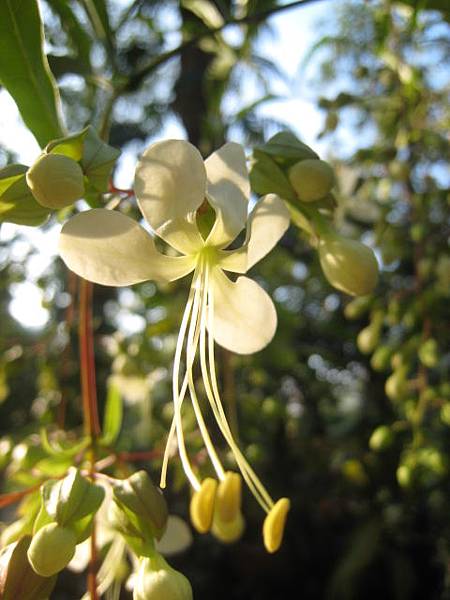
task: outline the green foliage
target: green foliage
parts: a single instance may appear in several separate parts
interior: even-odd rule
[[[37,0],[31,0],[23,4],[16,3],[12,0],[3,0],[0,9],[0,80],[15,100],[23,119],[36,138],[40,145],[44,146],[49,139],[60,136],[63,129],[60,120],[59,94],[45,55],[43,51],[43,26],[41,22]]]

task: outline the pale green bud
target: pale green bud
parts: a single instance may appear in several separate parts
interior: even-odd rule
[[[390,377],[386,380],[385,385],[385,390],[386,394],[391,400],[396,401],[402,399],[407,391],[407,382],[406,378],[407,370],[408,369],[403,368],[395,370]]]
[[[390,446],[393,440],[393,434],[391,429],[387,425],[383,425],[376,428],[373,432],[369,440],[369,447],[374,451],[380,451]]]
[[[335,183],[335,178],[333,169],[327,162],[316,159],[307,159],[299,162],[292,166],[289,171],[289,180],[291,184],[296,192],[299,199],[304,202],[313,202],[319,200],[327,195],[331,190]]]
[[[371,364],[372,368],[376,371],[382,371],[386,370],[389,366],[392,353],[392,347],[384,345],[379,347],[375,350],[371,360]]]
[[[60,527],[57,523],[51,523],[41,528],[32,539],[27,555],[30,563],[34,571],[38,574],[45,577],[49,577],[64,569],[73,557],[75,552],[77,539],[75,533],[70,529],[64,527]]]
[[[31,166],[26,175],[27,183],[38,203],[45,207],[53,209],[59,209],[70,205],[84,196],[84,179],[83,172],[79,164],[73,159],[63,155],[57,154],[44,154]]]
[[[146,557],[141,559],[139,569],[136,577],[133,595],[133,600],[192,600],[193,596],[191,586],[188,580],[185,576],[168,565],[168,564],[161,555],[156,554],[150,558]]]
[[[321,266],[324,273],[329,282],[337,289],[354,296],[363,296],[371,293],[377,284],[378,278],[378,264],[372,249],[357,241],[346,239],[335,234],[331,234],[321,238],[318,249]]]
[[[419,358],[423,365],[429,368],[432,368],[436,366],[439,360],[438,347],[436,340],[434,338],[430,338],[423,343],[418,350],[418,354]]]
[[[364,354],[369,354],[373,352],[378,343],[380,334],[379,328],[371,324],[360,331],[357,337],[357,345],[359,350]]]

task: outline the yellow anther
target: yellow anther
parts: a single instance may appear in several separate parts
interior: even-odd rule
[[[232,472],[226,472],[224,480],[219,483],[217,491],[215,503],[217,515],[221,522],[225,524],[235,521],[240,512],[241,506],[241,488],[242,490],[241,476],[237,473]]]
[[[192,524],[199,533],[206,533],[210,530],[213,518],[215,501],[217,486],[217,481],[211,478],[206,478],[202,483],[200,489],[194,493],[191,500],[190,507],[190,515]]]
[[[290,507],[290,500],[286,498],[280,498],[272,508],[266,517],[263,526],[263,538],[266,549],[270,554],[275,552],[281,547],[286,520]]]
[[[245,522],[240,510],[233,520],[228,522],[223,522],[220,518],[216,509],[214,516],[211,531],[218,540],[224,543],[232,543],[236,541],[241,537],[245,527]]]

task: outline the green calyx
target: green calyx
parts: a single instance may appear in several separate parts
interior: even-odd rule
[[[59,154],[43,154],[30,168],[26,175],[27,183],[34,197],[40,205],[53,209],[60,209],[70,205],[83,197],[85,191],[83,171],[78,163],[70,157]]]

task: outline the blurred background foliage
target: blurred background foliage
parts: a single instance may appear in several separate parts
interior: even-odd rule
[[[449,542],[450,312],[449,204],[448,189],[448,69],[450,54],[447,2],[351,1],[338,3],[317,30],[317,41],[302,66],[302,79],[324,113],[323,139],[339,179],[337,222],[342,233],[376,247],[383,273],[375,295],[352,301],[332,289],[322,275],[316,254],[293,226],[276,251],[254,269],[254,277],[264,285],[276,302],[280,324],[271,346],[255,356],[241,357],[219,352],[219,365],[226,408],[246,454],[274,496],[290,496],[292,503],[284,545],[275,556],[266,555],[260,540],[261,514],[252,499],[245,497],[246,530],[242,540],[228,548],[209,536],[199,538],[173,564],[190,578],[196,599],[416,599],[450,599]],[[257,107],[272,97],[272,78],[283,78],[282,66],[257,53],[255,43],[277,3],[271,0],[240,2],[209,1],[161,2],[150,0],[120,2],[47,0],[42,2],[50,66],[59,83],[69,131],[93,123],[116,146],[136,154],[175,116],[184,126],[188,139],[206,155],[229,139],[242,139],[249,148],[287,125],[258,117]],[[24,282],[33,259],[20,229],[0,249],[1,284],[0,391],[0,452],[8,490],[28,484],[14,474],[20,464],[32,467],[42,456],[37,446],[39,426],[57,423],[73,430],[81,425],[74,284],[60,260],[55,260],[38,280],[50,318],[43,330],[26,329],[9,316],[11,289]],[[183,280],[162,287],[147,283],[125,290],[95,287],[96,357],[101,408],[111,377],[125,399],[125,418],[117,449],[124,452],[155,450],[155,460],[136,464],[148,468],[156,480],[171,416],[170,364],[188,284]],[[177,459],[171,465],[167,496],[171,512],[187,517],[188,488]],[[84,584],[67,572],[52,597],[74,599]],[[245,24],[232,44],[222,33],[222,25],[242,18]],[[207,464],[192,417],[190,443],[200,465]],[[245,107],[238,99],[249,84],[258,89],[258,99]],[[131,216],[139,217],[133,198],[121,201]],[[167,50],[174,35],[183,45],[177,54]],[[15,158],[2,149],[1,162]]]

